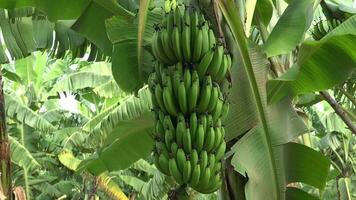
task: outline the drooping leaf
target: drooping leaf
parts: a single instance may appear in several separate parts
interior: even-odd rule
[[[153,119],[151,111],[151,98],[150,93],[147,87],[146,87],[138,92],[138,97],[132,96],[129,97],[113,110],[105,117],[101,121],[88,136],[86,143],[87,145],[101,147],[94,155],[83,161],[79,167],[82,170],[87,169],[94,174],[98,174],[104,171],[110,171],[124,169],[128,167],[139,159],[147,157],[151,153],[153,146],[153,140],[150,134],[153,128]],[[118,159],[111,159],[115,157]]]
[[[287,53],[293,49],[301,42],[303,38],[305,33],[308,29],[311,24],[313,17],[313,6],[314,0],[297,0],[299,1],[294,1],[288,5],[287,9],[284,12],[273,29],[266,42],[264,46],[264,50],[268,57],[277,55]]]
[[[10,136],[9,137],[10,145],[11,161],[17,165],[30,171],[37,169],[41,167],[39,163],[37,161],[32,155],[26,148],[25,146],[24,146],[14,138]]]
[[[152,63],[153,57],[147,50],[140,49],[140,64],[138,63],[139,59],[138,56],[138,25],[136,20],[133,16],[130,20],[128,20],[119,16],[114,17],[106,20],[106,26],[110,40],[113,44],[112,63],[112,70],[115,81],[116,81],[121,89],[127,92],[132,92],[142,87],[149,74],[152,70]],[[161,18],[160,14],[152,11],[148,11],[144,30],[140,29],[145,32],[139,34],[143,36],[141,43],[144,47],[148,46],[153,34],[153,25],[159,22]]]
[[[70,0],[59,0],[55,1],[39,0],[15,0],[17,1],[9,0],[2,0],[0,3],[0,8],[12,9],[16,8],[29,7],[35,7],[44,12],[48,17],[51,21],[60,20],[64,20],[75,19],[79,17],[79,16],[88,5],[90,1],[84,0],[78,0],[74,1]]]
[[[71,170],[76,171],[76,170],[79,165],[81,161],[82,160],[80,160],[74,156],[72,152],[68,150],[63,150],[58,156],[59,161],[66,167]]]
[[[275,102],[284,97],[285,96],[292,96],[309,92],[324,90],[342,82],[350,76],[356,68],[356,42],[356,16],[354,16],[333,30],[320,41],[308,41],[303,43],[300,50],[297,62],[294,66],[279,78],[269,81],[268,86],[268,98],[269,102]]]
[[[278,104],[267,106],[266,75],[266,70],[265,59],[260,52],[249,49],[246,40],[237,8],[232,0],[219,1],[219,5],[230,29],[240,56],[238,58],[242,59],[242,65],[247,75],[245,87],[250,87],[250,99],[253,104],[249,107],[256,115],[257,121],[255,126],[239,139],[232,149],[233,154],[232,164],[238,172],[249,177],[245,187],[246,198],[250,200],[270,199],[281,200],[286,199],[285,193],[287,184],[291,182],[304,182],[320,188],[325,183],[325,179],[329,165],[329,162],[324,162],[316,169],[311,170],[308,164],[309,173],[313,173],[313,170],[320,170],[320,177],[323,177],[316,183],[306,178],[297,171],[285,165],[292,159],[296,162],[302,160],[307,152],[303,147],[291,148],[294,147],[289,142],[299,135],[305,132],[306,128],[303,122],[295,113],[288,99],[285,99]],[[314,152],[310,155],[316,160],[324,161],[326,160],[320,153]],[[239,85],[239,82],[234,83]],[[296,159],[295,155],[299,156]],[[261,77],[259,73],[263,74]],[[238,113],[238,110],[234,112]]]
[[[5,94],[5,103],[6,101],[5,107],[6,115],[12,118],[24,123],[29,126],[35,129],[40,130],[44,132],[50,132],[55,130],[55,127],[51,124],[45,119],[38,114],[36,113],[28,107],[24,105],[17,99],[16,95],[11,95]]]

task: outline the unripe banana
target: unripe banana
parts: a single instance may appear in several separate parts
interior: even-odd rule
[[[169,89],[169,87],[165,86],[163,90],[163,102],[167,111],[168,111],[168,113],[174,116],[177,116],[178,112],[177,111],[176,106],[174,102],[174,97],[172,93],[172,90]]]
[[[166,109],[163,102],[163,91],[160,85],[158,85],[160,84],[156,85],[155,89],[155,93],[154,93],[156,101],[160,108],[163,112],[166,112]]]
[[[209,66],[208,71],[209,72],[211,76],[215,78],[221,66],[221,64],[223,60],[224,47],[220,45],[215,49],[213,58]]]
[[[225,153],[226,147],[226,143],[224,142],[222,142],[219,147],[215,154],[216,160],[219,161],[222,159]]]
[[[156,123],[155,128],[156,136],[161,140],[165,139],[164,138],[164,135],[165,131],[162,123],[158,120]]]
[[[187,62],[190,62],[191,60],[191,45],[190,47],[191,41],[191,32],[190,34],[191,29],[190,29],[189,25],[185,25],[183,28],[182,37],[182,47],[184,60]]]
[[[165,143],[167,148],[170,149],[172,143],[174,138],[174,136],[171,130],[166,129],[165,132]]]
[[[209,185],[209,181],[211,176],[211,172],[209,168],[206,168],[204,172],[202,172],[201,179],[199,182],[199,189],[196,190],[199,192],[204,192],[204,188],[205,188]]]
[[[213,114],[213,120],[216,121],[217,121],[218,117],[219,119],[222,113],[223,101],[219,99],[218,100],[214,109]]]
[[[217,74],[215,80],[220,83],[225,79],[227,71],[228,71],[229,67],[229,66],[231,63],[229,65],[229,55],[224,54],[226,55],[223,56],[223,60],[218,73]]]
[[[214,125],[213,120],[213,118],[211,114],[207,114],[206,116],[206,120],[207,122],[205,127],[205,131],[209,131],[207,130]]]
[[[205,137],[207,138],[205,138],[204,149],[208,152],[209,152],[213,149],[215,141],[215,132],[213,127],[209,127],[207,132]]]
[[[169,115],[165,115],[167,116],[164,116],[163,122],[163,126],[165,130],[169,130],[173,132],[175,135],[175,130],[171,117]]]
[[[199,83],[199,79],[193,79],[191,87],[189,91],[188,102],[188,108],[189,112],[193,112],[196,107],[198,99],[199,94],[200,92]],[[197,72],[195,71],[193,71],[193,74]]]
[[[202,88],[198,105],[198,112],[202,113],[202,112],[206,111],[209,104],[211,94],[212,84],[211,78],[210,76],[206,76],[204,84]]]
[[[174,60],[171,60],[166,54],[163,47],[162,40],[162,36],[161,31],[159,31],[155,33],[157,33],[157,36],[153,38],[152,47],[152,49],[154,53],[156,58],[157,58],[163,63],[167,65],[170,65],[174,63]]]
[[[204,24],[201,29],[202,29],[202,39],[203,43],[202,44],[201,55],[203,55],[207,53],[210,48],[209,45],[209,28],[207,24],[208,23],[204,23]]]
[[[218,99],[219,91],[219,87],[216,85],[214,85],[212,89],[211,95],[208,106],[207,109],[208,107],[208,112],[212,112],[214,109],[217,103]]]
[[[211,170],[212,174],[214,171],[212,171],[214,169],[216,162],[216,158],[214,154],[209,154],[208,159],[209,160],[208,163],[208,168],[212,169]]]
[[[191,136],[190,131],[189,127],[188,130],[187,128],[185,134],[183,134],[183,147],[185,152],[190,153],[192,149]]]
[[[196,187],[198,185],[200,178],[201,171],[200,170],[201,168],[199,164],[197,165],[195,165],[194,169],[193,167],[192,175],[189,185],[192,187]]]
[[[176,161],[174,158],[171,158],[169,161],[169,169],[170,173],[173,177],[177,183],[182,184],[183,182],[182,175],[178,168]]]
[[[208,33],[209,37],[209,49],[211,49],[215,47],[216,45],[216,41],[214,33],[212,29],[209,29],[209,35]]]
[[[184,118],[183,120],[178,120],[176,131],[176,139],[177,143],[180,147],[183,146],[183,135],[184,135],[186,131],[186,126]]]
[[[196,36],[197,31],[199,27],[198,14],[196,11],[194,11],[191,16],[190,18],[191,20],[191,24],[190,22],[191,26],[190,26],[191,28],[191,34],[192,36]],[[196,37],[192,37],[192,44],[195,44]]]
[[[196,149],[192,149],[192,151],[190,155],[189,159],[191,163],[192,168],[193,168],[198,164],[199,158],[198,153]]]
[[[206,170],[208,162],[208,155],[206,151],[204,151],[206,150],[202,151],[200,155],[200,159],[201,171],[202,173]]]
[[[168,15],[167,17],[166,15],[167,20],[166,29],[167,29],[167,33],[169,34],[166,34],[170,37],[173,31],[174,25],[174,12],[170,12]]]
[[[173,75],[172,81],[173,91],[176,98],[177,100],[179,96],[178,95],[179,85],[181,81],[181,77],[178,71],[176,71]]]
[[[203,40],[203,31],[201,29],[197,29],[195,34],[194,32],[192,35],[196,37],[194,37],[193,49],[194,47],[193,54],[192,58],[193,62],[199,62],[202,54]]]
[[[186,160],[186,157],[184,152],[183,149],[179,148],[177,151],[176,157],[178,168],[181,171],[183,171],[184,164]]]
[[[156,145],[156,149],[159,154],[163,154],[164,156],[168,158],[169,157],[169,153],[165,144],[166,143],[160,142],[156,142],[155,145]]]
[[[165,154],[160,154],[158,162],[159,165],[162,170],[163,173],[164,171],[164,174],[169,175],[170,175],[169,166],[169,161],[167,157],[165,156],[163,155]]]
[[[184,165],[183,172],[183,180],[186,184],[187,183],[190,181],[191,175],[191,170],[192,172],[191,167],[191,165],[189,161],[186,161]]]
[[[191,87],[192,82],[192,78],[191,75],[190,70],[186,68],[184,71],[184,84],[187,91],[189,91]]]
[[[182,33],[182,17],[181,12],[178,7],[174,10],[174,24],[178,29],[179,34],[181,31]]]
[[[168,29],[166,30],[162,30],[161,33],[161,37],[163,49],[165,53],[171,62],[171,63],[175,63],[177,59],[175,56],[175,55],[172,48],[171,38],[171,34],[170,34]]]
[[[204,77],[205,77],[205,75],[210,65],[210,63],[211,63],[214,56],[214,52],[215,51],[211,50],[207,52],[203,57],[199,64],[197,65],[196,69],[198,74],[201,79]]]
[[[222,134],[221,129],[224,129],[221,126],[220,127],[216,127],[214,128],[215,134],[215,139],[212,150],[216,150],[219,146],[223,139],[223,138]]]
[[[182,80],[179,84],[178,93],[178,101],[180,109],[182,113],[187,114],[188,110],[187,98],[186,89],[185,85],[183,81]]]
[[[199,124],[196,134],[195,144],[196,148],[199,152],[203,149],[205,135],[205,131],[203,125],[204,124]]]
[[[198,126],[198,119],[196,113],[191,113],[190,115],[190,119],[189,124],[191,136],[192,144],[196,143],[195,142],[196,133]]]
[[[221,115],[221,119],[223,122],[226,118],[228,114],[229,110],[229,103],[226,101],[224,101],[222,107]]]
[[[177,142],[176,144],[175,142],[171,144],[171,151],[172,155],[176,155],[179,148],[177,144]]]
[[[174,27],[173,29],[172,38],[172,43],[173,51],[175,55],[175,56],[179,61],[183,61],[183,57],[181,44],[182,40],[180,32],[178,27]]]
[[[208,119],[207,121],[207,115],[205,114],[201,115],[200,114],[199,120],[200,118],[200,123],[203,124],[204,132],[208,131],[207,130],[207,123]]]

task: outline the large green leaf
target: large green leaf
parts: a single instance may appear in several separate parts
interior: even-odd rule
[[[35,129],[40,130],[44,132],[50,132],[55,130],[55,127],[51,124],[45,119],[41,116],[26,106],[21,103],[18,98],[15,94],[5,94],[5,107],[6,115],[19,121],[24,123],[29,126]]]
[[[327,159],[317,152],[298,144],[287,143],[307,130],[302,120],[296,114],[291,105],[289,100],[285,99],[278,104],[267,106],[266,75],[265,59],[260,52],[249,49],[246,40],[239,15],[237,9],[232,0],[226,1],[219,1],[219,5],[230,28],[242,62],[241,62],[247,76],[245,87],[250,87],[251,93],[249,97],[252,102],[250,108],[252,112],[256,113],[257,119],[257,125],[240,138],[232,149],[233,154],[232,163],[236,170],[242,174],[248,176],[248,181],[245,187],[246,199],[252,200],[269,199],[280,200],[287,199],[285,192],[287,184],[293,182],[303,182],[319,188],[323,187],[329,167]],[[292,163],[296,164],[297,161],[301,164],[305,164],[305,167],[296,168],[287,164]],[[315,161],[321,164],[317,166],[309,161],[310,157]],[[240,108],[232,108],[238,111],[231,111],[237,113]],[[305,174],[310,175],[309,179]],[[235,82],[233,85],[241,83]]]
[[[99,174],[104,171],[108,170],[109,171],[124,169],[128,167],[139,159],[147,157],[151,153],[153,146],[153,140],[150,134],[153,128],[153,119],[151,111],[151,98],[150,93],[147,87],[146,87],[138,92],[138,97],[132,96],[129,97],[107,115],[101,121],[88,136],[86,143],[87,145],[100,147],[100,149],[93,155],[81,163],[79,167],[79,170],[87,169],[94,174]]]
[[[58,0],[54,1],[42,0],[4,0],[0,1],[0,8],[12,9],[16,8],[27,7],[35,7],[44,12],[48,17],[51,21],[59,20],[63,20],[74,19],[78,18],[79,16],[88,5],[91,2],[87,0],[74,0],[76,1],[68,0]]]
[[[40,168],[40,164],[37,161],[32,155],[26,148],[25,146],[24,146],[14,138],[10,136],[9,137],[10,145],[11,161],[17,165],[30,171]]]
[[[138,35],[138,23],[134,17],[129,20],[120,16],[117,16],[106,20],[106,26],[110,40],[113,44],[112,61],[112,69],[113,75],[120,88],[127,92],[131,92],[141,88],[152,69],[152,63],[153,57],[147,50],[143,50],[143,46],[148,46],[154,32],[153,25],[159,22],[161,18],[160,14],[149,10],[146,17],[147,17],[144,30],[141,25],[140,30],[145,32]],[[140,49],[138,50],[139,40],[141,45]],[[140,52],[140,59],[138,56],[138,52]]]
[[[312,21],[313,17],[313,8],[314,0],[297,0],[299,1],[294,1],[288,5],[287,9],[284,12],[273,29],[265,44],[264,49],[268,57],[277,55],[287,53],[293,49],[303,40],[304,34],[308,29]]]
[[[355,71],[356,67],[356,39],[356,16],[353,16],[332,31],[320,41],[308,41],[303,43],[300,50],[297,62],[293,67],[280,77],[269,81],[268,86],[268,99],[271,103],[277,101],[285,96],[292,96],[309,92],[324,90],[332,87],[342,82],[350,76]]]

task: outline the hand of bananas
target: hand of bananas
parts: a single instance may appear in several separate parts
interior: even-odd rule
[[[226,144],[224,140],[225,130],[222,123],[228,112],[229,106],[227,100],[220,87],[226,79],[227,72],[230,70],[232,61],[230,55],[225,53],[222,45],[217,44],[214,33],[202,14],[188,9],[184,9],[184,15],[177,6],[176,8],[164,16],[161,26],[157,27],[152,42],[152,51],[157,61],[155,64],[154,71],[150,76],[148,81],[151,92],[156,116],[155,133],[156,144],[154,152],[157,168],[162,172],[173,177],[177,183],[188,185],[200,193],[211,193],[219,189],[221,185],[221,160],[225,154]]]

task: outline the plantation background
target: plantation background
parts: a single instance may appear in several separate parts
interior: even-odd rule
[[[152,1],[146,5],[146,31],[137,36],[138,27],[142,27],[139,11],[146,1],[109,1],[105,3],[92,2],[83,11],[79,2],[60,6],[70,8],[68,12],[61,13],[60,9],[43,4],[41,8],[25,8],[0,1],[0,16],[1,34],[0,59],[5,101],[6,129],[11,144],[12,184],[17,194],[26,194],[27,199],[166,199],[171,189],[177,186],[172,178],[164,175],[154,166],[152,133],[153,123],[151,95],[145,82],[152,69],[152,56],[149,50],[154,24],[159,22],[163,12],[164,1]],[[324,91],[332,97],[354,124],[356,117],[355,44],[356,28],[355,1],[318,1],[313,11],[309,26],[299,21],[300,26],[281,28],[281,33],[272,34],[273,27],[291,22],[281,16],[285,10],[299,19],[309,7],[280,1],[257,1],[257,8],[265,2],[271,2],[273,14],[260,13],[266,22],[265,28],[274,36],[267,40],[260,26],[252,22],[254,14],[249,8],[250,4],[240,1],[221,17],[238,11],[247,22],[243,24],[248,33],[249,51],[254,69],[260,69],[266,66],[265,62],[259,63],[261,48],[272,64],[277,60],[280,66],[276,73],[269,69],[264,72],[270,84],[286,81],[286,86],[272,96],[271,102],[283,101],[272,110],[288,111],[282,114],[266,110],[273,115],[271,125],[280,131],[273,134],[294,130],[296,123],[305,122],[300,135],[287,142],[300,143],[322,153],[331,162],[324,184],[319,182],[315,185],[305,184],[303,180],[289,183],[287,187],[295,187],[323,200],[350,200],[356,198],[356,136],[326,99]],[[243,76],[240,57],[233,62],[236,70],[232,72],[233,90],[230,96],[233,106],[230,116],[225,123],[229,133],[226,139],[230,145],[226,155],[226,171],[237,176],[244,169],[237,169],[241,161],[237,160],[239,150],[234,144],[257,125],[256,110],[251,111],[250,104],[255,101],[249,94],[247,77]],[[199,200],[224,199],[224,190],[206,196],[192,191],[192,196]],[[303,69],[298,72],[302,79],[291,80],[283,74],[293,71],[297,65]],[[309,54],[318,53],[310,62],[303,63],[298,54],[302,52]],[[234,39],[230,34],[226,39],[230,43],[232,55],[237,56]],[[312,177],[318,166],[307,166],[306,176]],[[296,36],[287,36],[282,33],[299,32],[293,29],[303,30]],[[321,26],[326,30],[323,36],[315,33]],[[296,121],[290,122],[280,121],[286,116]],[[324,8],[329,8],[334,15],[328,16]],[[233,31],[233,22],[227,21]],[[314,48],[310,53],[305,47]],[[312,66],[318,70],[307,70]],[[142,44],[138,49],[139,40]],[[263,181],[264,186],[269,182]],[[263,80],[266,89],[267,83]]]

